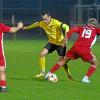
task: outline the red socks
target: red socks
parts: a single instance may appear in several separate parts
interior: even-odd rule
[[[56,64],[51,68],[50,72],[53,73],[61,67],[58,63]]]
[[[94,65],[91,65],[90,68],[89,68],[87,73],[85,74],[89,77],[94,73],[96,69]],[[61,67],[58,63],[56,64],[51,68],[50,72],[53,73]]]
[[[6,88],[6,81],[4,80],[0,80],[0,86],[5,86]]]
[[[95,72],[96,68],[92,66],[94,66],[95,65],[91,65],[90,68],[89,68],[87,73],[85,74],[89,77]]]

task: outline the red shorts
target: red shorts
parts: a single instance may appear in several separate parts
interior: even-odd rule
[[[0,67],[6,67],[6,63],[5,59],[4,52],[2,48],[0,48]]]
[[[89,50],[85,50],[84,48],[80,47],[73,47],[69,50],[68,51],[66,55],[68,57],[72,59],[75,59],[80,58],[84,61],[89,61],[93,59],[93,53]]]

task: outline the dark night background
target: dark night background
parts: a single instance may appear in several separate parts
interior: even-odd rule
[[[52,16],[57,18],[61,20],[62,21],[70,23],[71,20],[73,20],[73,13],[74,5],[76,5],[78,1],[79,0],[2,0],[2,6],[4,9],[3,8],[4,14],[3,12],[4,17],[2,18],[6,19],[8,18],[9,19],[13,13],[14,15],[15,13],[16,17],[18,17],[20,19],[24,20],[25,22],[30,23],[30,22],[26,20],[38,20],[40,17],[42,11],[48,10],[52,15]],[[92,4],[96,2],[98,5],[99,0],[82,0],[82,4]],[[7,18],[5,18],[6,16]]]
[[[15,22],[17,22],[21,20],[23,21],[25,25],[28,25],[32,23],[41,19],[41,13],[46,10],[50,12],[52,16],[53,17],[61,21],[70,25],[72,24],[70,23],[74,23],[76,24],[80,22],[82,23],[86,23],[86,22],[89,16],[90,17],[97,17],[96,12],[98,10],[95,10],[94,5],[98,5],[100,4],[100,0],[0,0],[0,21],[5,23],[7,24],[11,24],[12,26],[12,16],[14,16]],[[80,18],[79,14],[78,16],[78,12],[77,9],[75,14],[75,5],[77,5],[79,1],[81,1],[81,5],[91,5],[92,8],[88,8],[88,9],[86,8],[82,8],[82,11],[80,11],[84,14],[82,14],[82,18]],[[41,33],[41,31],[37,29],[36,28],[36,33],[42,34]],[[100,18],[100,14],[98,14],[98,18]],[[100,8],[99,11],[100,13]],[[91,10],[87,10],[89,9]],[[87,12],[89,11],[89,13]]]

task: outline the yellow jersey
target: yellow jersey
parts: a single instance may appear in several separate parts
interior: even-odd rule
[[[46,24],[43,20],[39,22],[37,22],[33,24],[26,28],[27,29],[35,28],[36,27],[40,27],[44,29],[48,37],[48,42],[49,42],[56,45],[61,45],[63,41],[64,37],[63,32],[62,34],[61,24],[63,23],[55,19],[51,18],[51,20],[49,24]],[[69,31],[69,27],[67,24],[68,28],[68,32]],[[33,26],[33,27],[32,28],[32,26]]]

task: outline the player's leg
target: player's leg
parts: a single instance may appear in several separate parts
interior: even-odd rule
[[[48,49],[44,48],[43,49],[40,54],[40,58],[39,61],[41,69],[41,70],[40,74],[36,75],[37,78],[45,75],[45,57],[48,53]]]
[[[74,58],[74,55],[72,51],[74,50],[72,49],[71,49],[65,54],[63,55],[65,55],[64,58],[59,60],[58,63],[55,64],[45,76],[46,80],[48,78],[49,74],[51,74],[57,71],[60,67],[65,65],[66,64],[72,59]],[[65,69],[68,74],[68,69],[66,67]],[[58,52],[58,54],[59,54],[59,53]],[[68,66],[67,65],[67,67],[68,67]],[[70,74],[70,73],[69,72],[69,74]]]
[[[55,64],[45,76],[45,79],[48,79],[48,76],[53,73],[54,73],[59,69],[66,63],[69,63],[67,62],[71,59],[70,58],[64,57],[65,58],[59,61],[57,61],[59,62]]]
[[[50,73],[53,73],[57,71],[60,67],[65,65],[65,62],[67,64],[71,59],[65,56],[64,58],[58,61],[58,63],[53,66],[50,71],[52,72]],[[68,70],[66,71],[68,72]],[[68,73],[68,74],[69,74],[70,73]]]
[[[6,72],[5,71],[6,67],[6,63],[4,53],[2,48],[0,48],[0,92],[7,92],[6,83]]]
[[[59,61],[63,59],[66,54],[66,45],[65,47],[61,46],[58,46],[57,50],[59,57]],[[71,80],[73,79],[69,70],[69,68],[67,64],[68,60],[67,60],[65,64],[63,66],[66,73],[68,77],[68,79],[72,79]]]
[[[48,53],[52,53],[55,49],[55,45],[51,43],[48,42],[41,52],[40,55],[40,64],[41,70],[40,74],[39,74],[35,77],[40,77],[45,75],[45,57]]]
[[[92,54],[93,55],[89,57],[91,57],[90,60],[87,61],[91,64],[85,76],[83,77],[82,82],[89,83],[90,83],[90,80],[89,79],[91,75],[95,72],[98,62],[95,56]]]
[[[66,73],[67,73],[68,79],[73,80],[74,80],[71,74],[67,63],[66,62],[63,66]]]
[[[6,83],[6,76],[5,67],[1,66],[0,67],[0,92],[7,92]]]
[[[68,79],[73,80],[72,75],[71,74],[67,63],[68,63],[70,59],[68,60],[67,60],[65,64],[62,66],[64,68],[66,75],[67,73]],[[59,56],[59,61],[63,60],[64,57],[62,55],[60,58]]]

